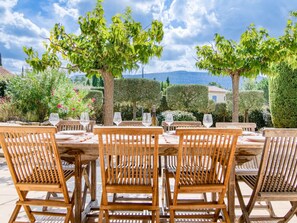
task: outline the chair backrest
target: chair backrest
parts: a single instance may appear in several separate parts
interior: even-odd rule
[[[162,126],[166,132],[167,131],[176,130],[176,128],[190,128],[201,127],[202,125],[200,121],[174,121],[169,127],[165,121],[162,121]]]
[[[13,180],[15,184],[59,184],[66,188],[66,185],[60,159],[55,140],[56,127],[44,127],[36,126],[32,127],[28,126],[0,126],[0,142]]]
[[[123,121],[118,125],[121,126],[143,126],[142,121]]]
[[[265,137],[265,143],[259,170],[258,175],[257,187],[259,190],[259,192],[280,192],[297,193],[297,129],[265,129],[263,133]]]
[[[58,124],[57,125],[58,131],[73,130],[84,130],[83,125],[81,125],[79,120],[60,120]],[[96,123],[94,120],[90,120],[89,124],[87,125],[86,130],[88,132],[93,132],[93,128]]]
[[[162,134],[163,130],[161,127],[126,127],[124,126],[120,127],[113,126],[109,127],[94,127],[94,133],[99,135],[99,154],[102,180],[102,184],[117,185],[121,184],[126,185],[153,185],[157,188],[158,168],[158,142],[159,134]],[[154,182],[150,181],[154,178]]]
[[[216,122],[216,127],[221,128],[237,127],[240,128],[245,131],[252,131],[254,132],[256,128],[256,123],[249,123],[233,122]]]
[[[242,129],[219,129],[215,128],[207,129],[206,128],[192,129],[183,128],[176,130],[176,134],[180,137],[177,161],[176,187],[181,186],[189,185],[193,186],[197,185],[216,184],[227,186],[236,147],[237,139],[242,133]]]

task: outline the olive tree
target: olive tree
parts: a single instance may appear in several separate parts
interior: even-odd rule
[[[114,102],[116,103],[123,104],[121,103],[131,104],[133,108],[133,119],[136,120],[136,112],[137,106],[141,106],[149,109],[153,106],[158,107],[160,103],[161,97],[161,92],[160,83],[154,80],[130,78],[128,79],[116,79],[114,87]]]
[[[249,122],[248,118],[251,111],[259,110],[263,110],[262,109],[265,103],[264,94],[264,92],[263,91],[255,90],[251,90],[249,91],[241,91],[239,94],[239,99],[240,97],[239,104],[239,110],[240,114],[242,114],[245,122]]]
[[[208,86],[196,85],[192,84],[194,85],[173,85],[167,88],[166,95],[167,93],[167,99],[168,107],[171,109],[176,110],[197,111],[201,111],[208,106]]]
[[[117,14],[113,16],[110,24],[107,23],[104,17],[104,12],[102,4],[102,0],[97,0],[97,4],[93,11],[89,12],[84,16],[79,17],[78,22],[80,29],[79,34],[70,33],[66,33],[64,26],[60,24],[56,24],[51,32],[47,42],[45,51],[40,58],[38,53],[31,48],[23,48],[28,57],[26,60],[34,69],[43,70],[48,66],[55,67],[62,67],[61,57],[66,61],[66,68],[72,71],[80,71],[87,74],[88,78],[94,75],[102,76],[104,83],[104,125],[112,125],[113,103],[114,93],[114,77],[121,77],[123,71],[136,69],[139,63],[144,64],[148,63],[150,58],[154,56],[161,56],[163,47],[159,45],[163,38],[163,26],[161,22],[154,20],[147,29],[143,29],[141,23],[134,20],[131,15],[131,10],[128,8],[124,14]]]

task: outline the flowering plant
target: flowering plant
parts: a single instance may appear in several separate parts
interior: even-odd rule
[[[81,113],[83,112],[87,112],[91,114],[93,113],[93,103],[92,99],[85,99],[86,96],[88,92],[85,90],[79,90],[75,88],[71,85],[64,84],[64,87],[60,87],[53,90],[52,93],[50,102],[49,106],[50,108],[50,112],[55,112],[60,114],[58,115],[62,118],[70,117],[74,118],[78,118]]]

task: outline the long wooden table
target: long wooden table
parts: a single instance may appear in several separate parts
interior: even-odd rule
[[[75,169],[76,167],[75,186],[76,191],[75,198],[75,218],[78,222],[82,222],[88,212],[93,205],[97,205],[96,200],[96,161],[99,155],[98,142],[97,136],[90,133],[82,135],[74,136],[70,139],[66,140],[57,140],[57,143],[62,159],[70,159],[75,157]],[[240,165],[251,160],[255,156],[262,152],[263,142],[252,142],[245,140],[245,137],[240,137],[238,141],[232,173],[230,178],[227,198],[228,196],[228,209],[231,220],[231,222],[235,222],[235,165]],[[91,167],[91,180],[90,178],[91,186],[91,203],[86,208],[82,208],[82,179],[81,164],[89,162]],[[177,154],[179,137],[175,135],[164,133],[159,139],[159,156],[175,155]]]

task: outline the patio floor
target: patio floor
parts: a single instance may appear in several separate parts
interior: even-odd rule
[[[7,223],[15,206],[15,202],[17,201],[17,195],[6,164],[4,158],[0,156],[0,223]],[[273,202],[272,204],[277,215],[281,215],[287,211],[290,207],[290,202]],[[52,217],[47,219],[45,217],[37,216],[37,222],[50,223],[56,223],[63,222],[63,218],[59,217],[55,218]],[[28,222],[28,220],[25,213],[22,209],[17,220],[21,222]],[[245,185],[241,183],[241,186],[246,186],[243,191],[247,196],[251,192],[249,188]],[[260,209],[252,213],[256,215],[260,213],[263,214],[263,212],[267,213],[264,209]],[[239,207],[235,211],[238,218],[241,214],[241,211]],[[98,218],[92,218],[87,222],[98,222]],[[98,176],[97,179],[98,191],[100,191],[100,180]],[[297,222],[297,217],[296,216],[289,222]],[[75,182],[70,182],[70,190],[73,186]],[[97,197],[100,202],[100,193],[97,192]],[[167,222],[167,219],[162,219],[161,223],[162,222]],[[181,222],[193,222],[188,220],[186,221],[178,221]],[[160,190],[161,188],[161,179],[160,182]],[[123,222],[131,222],[129,221],[120,221]],[[135,222],[141,222],[139,221],[132,221]],[[238,202],[236,199],[236,205]],[[100,171],[97,171],[98,174]],[[1,156],[1,150],[0,155]],[[161,194],[161,189],[160,192]],[[42,196],[44,195],[39,195]]]

